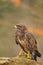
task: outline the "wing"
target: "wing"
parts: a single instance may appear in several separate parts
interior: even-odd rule
[[[28,41],[27,45],[31,52],[36,50],[37,48],[37,44],[36,40],[32,34],[27,32],[26,31],[26,36]]]

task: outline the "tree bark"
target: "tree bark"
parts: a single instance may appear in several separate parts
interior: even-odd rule
[[[33,60],[28,59],[23,57],[13,57],[15,58],[3,59],[4,58],[0,59],[0,62],[1,60],[0,65],[43,65],[41,62],[37,62]],[[3,63],[3,61],[4,61],[4,62]]]

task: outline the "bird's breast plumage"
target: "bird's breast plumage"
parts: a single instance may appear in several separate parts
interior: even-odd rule
[[[17,31],[16,34],[17,38],[16,36],[16,39],[21,47],[22,47],[27,53],[29,49],[31,52],[36,50],[37,48],[37,43],[36,45],[35,40],[33,36],[29,33],[30,34],[19,31]]]

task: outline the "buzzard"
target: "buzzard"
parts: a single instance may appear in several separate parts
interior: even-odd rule
[[[25,50],[23,51],[27,54],[27,58],[34,59],[36,61],[37,61],[37,57],[41,57],[41,55],[37,48],[37,42],[33,35],[28,31],[25,25],[23,25],[17,24],[19,25],[15,25],[16,30],[15,34],[15,38],[16,44],[19,44],[22,49],[21,50],[19,54],[20,55],[22,55],[22,50]]]

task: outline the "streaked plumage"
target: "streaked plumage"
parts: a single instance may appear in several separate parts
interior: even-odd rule
[[[41,55],[38,50],[37,47],[37,42],[33,35],[29,32],[28,31],[26,27],[27,26],[21,25],[17,25],[15,26],[17,29],[15,35],[15,40],[17,44],[19,44],[24,51],[25,53],[29,53],[27,52],[30,51],[30,54],[33,56],[34,60],[37,60],[37,56],[40,57],[41,57]]]

